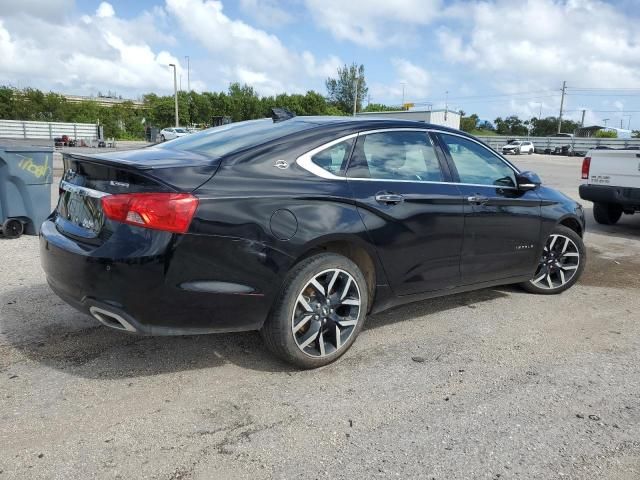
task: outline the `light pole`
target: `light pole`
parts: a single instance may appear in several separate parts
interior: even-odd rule
[[[189,56],[185,56],[185,58],[187,61],[187,87],[189,92],[191,91],[190,88],[190,58]]]
[[[175,64],[174,64],[169,64],[170,67],[173,67],[174,84],[174,88],[175,110],[175,127],[179,127],[178,105],[177,81],[176,66]]]
[[[401,82],[402,88],[402,110],[406,109],[405,108],[405,88],[406,82]]]
[[[359,77],[356,75],[354,82],[355,95],[354,98],[353,115],[355,118],[356,114],[357,107],[358,93],[358,87]]]
[[[542,102],[534,102],[533,105],[539,105],[539,115],[538,119],[541,119],[542,117]]]

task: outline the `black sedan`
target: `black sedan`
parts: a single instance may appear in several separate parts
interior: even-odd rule
[[[50,286],[61,298],[109,327],[141,334],[163,335],[260,330],[268,347],[284,359],[306,369],[335,361],[349,348],[364,325],[366,315],[403,303],[497,285],[518,283],[533,293],[550,294],[563,292],[577,281],[585,265],[583,207],[563,194],[541,185],[536,174],[521,171],[486,145],[465,133],[443,127],[410,121],[320,117],[297,117],[281,121],[266,119],[221,126],[145,149],[96,155],[65,154],[58,206],[41,228],[41,259]]]

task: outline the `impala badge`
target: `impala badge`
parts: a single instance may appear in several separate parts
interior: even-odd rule
[[[280,159],[275,161],[274,166],[280,169],[287,169],[289,165],[285,160]]]

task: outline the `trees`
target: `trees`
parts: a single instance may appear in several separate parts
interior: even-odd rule
[[[500,117],[496,118],[494,122],[497,134],[501,135],[505,135],[526,136],[528,132],[527,124],[520,119],[516,115],[512,115],[503,119]]]
[[[479,122],[479,118],[477,114],[473,114],[469,116],[464,116],[464,112],[461,111],[460,128],[463,131],[470,133],[476,130]]]
[[[345,113],[349,113],[353,112],[354,102],[356,98],[356,80],[357,82],[357,111],[362,111],[362,99],[367,97],[368,92],[364,72],[364,66],[354,63],[350,66],[346,65],[337,69],[337,78],[327,78],[325,83],[327,90],[329,103],[338,108]]]
[[[376,103],[371,103],[366,106],[362,111],[365,112],[373,112],[396,111],[401,109],[399,107],[389,106],[384,104]]]
[[[597,138],[617,138],[617,132],[614,130],[605,130],[604,129],[596,131],[594,136]]]
[[[551,116],[544,118],[532,118],[531,123],[532,127],[531,134],[535,136],[549,136],[557,134],[558,126],[558,118]],[[576,129],[580,127],[580,123],[564,119],[562,125],[562,131],[568,133],[573,133]]]

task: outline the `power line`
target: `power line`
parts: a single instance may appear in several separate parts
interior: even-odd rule
[[[583,87],[566,87],[570,90],[578,90],[599,91],[640,91],[640,88],[618,88],[596,87],[591,88]]]
[[[462,100],[479,98],[482,99],[503,97],[512,97],[520,95],[532,95],[540,93],[552,93],[556,91],[552,90],[539,90],[541,91],[518,92],[506,94],[477,95],[469,96],[452,97],[448,97],[448,100]],[[431,100],[425,99],[420,99],[413,103],[419,103],[428,102],[432,103],[444,100],[444,99]],[[559,91],[554,96],[560,95]]]

